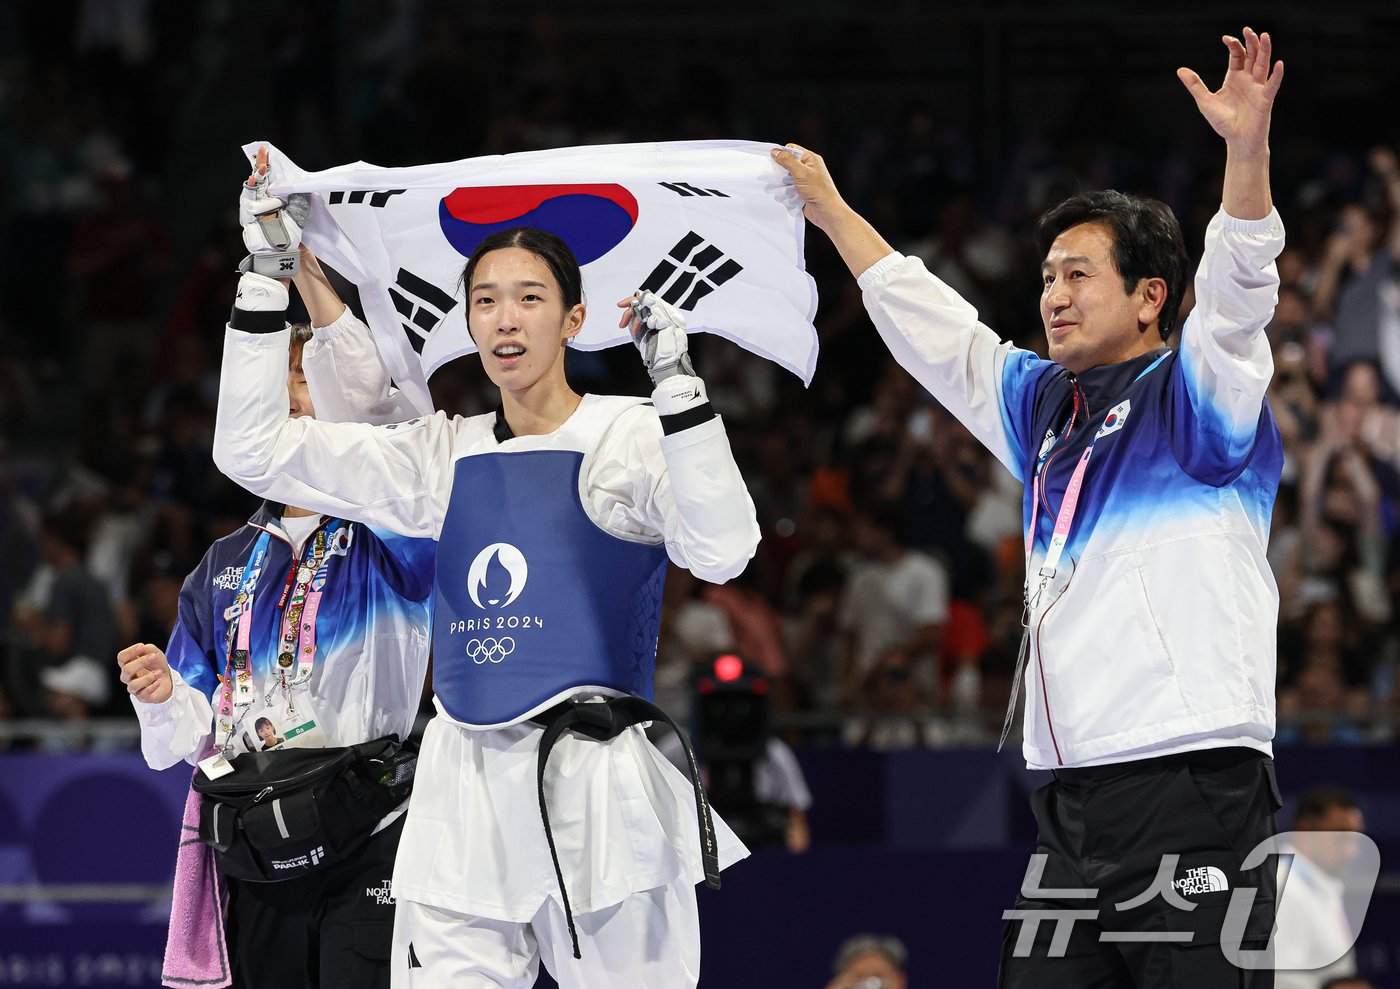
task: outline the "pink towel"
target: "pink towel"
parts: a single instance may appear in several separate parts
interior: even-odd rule
[[[185,806],[174,880],[172,907],[161,981],[167,987],[204,987],[208,989],[221,989],[232,985],[223,918],[226,892],[211,849],[199,839],[200,795],[191,788]]]

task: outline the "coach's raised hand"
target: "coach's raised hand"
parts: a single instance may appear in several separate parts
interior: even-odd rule
[[[1219,90],[1212,92],[1195,71],[1182,67],[1176,73],[1195,100],[1199,110],[1210,125],[1226,142],[1227,156],[1223,201],[1226,212],[1240,219],[1263,219],[1272,209],[1268,175],[1269,151],[1268,141],[1272,108],[1284,74],[1282,61],[1272,63],[1272,40],[1267,32],[1260,34],[1245,26],[1242,41],[1230,35],[1221,38],[1229,53],[1227,73]]]
[[[771,152],[773,159],[792,176],[795,188],[804,201],[804,214],[807,219],[826,233],[853,274],[858,276],[873,264],[892,252],[892,248],[870,224],[847,204],[841,196],[821,156],[790,143],[786,148],[774,148]]]

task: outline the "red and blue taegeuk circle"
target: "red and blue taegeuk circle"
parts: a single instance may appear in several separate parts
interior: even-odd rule
[[[564,184],[550,185],[495,186],[459,188],[440,200],[439,221],[446,240],[465,258],[488,236],[498,231],[515,227],[533,227],[558,235],[571,247],[580,265],[586,265],[608,253],[626,238],[637,221],[638,207],[636,199],[626,188],[615,184]]]

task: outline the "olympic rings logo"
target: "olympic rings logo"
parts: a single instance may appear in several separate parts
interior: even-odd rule
[[[481,639],[472,638],[466,645],[466,653],[475,663],[479,665],[489,661],[493,663],[500,663],[515,650],[516,643],[512,637],[506,636],[499,639],[492,637]]]

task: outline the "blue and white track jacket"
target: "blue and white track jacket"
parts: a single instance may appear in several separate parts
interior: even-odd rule
[[[312,678],[305,688],[330,745],[348,745],[394,733],[405,739],[411,731],[420,702],[428,659],[432,585],[436,547],[433,539],[409,538],[367,525],[352,524],[347,553],[329,557],[325,590],[316,619],[317,651]],[[142,726],[142,752],[149,766],[161,770],[183,760],[193,763],[213,740],[214,710],[225,665],[226,610],[233,604],[242,573],[262,532],[271,533],[258,587],[259,602],[250,639],[250,662],[255,690],[262,691],[275,667],[283,608],[274,605],[292,564],[292,547],[280,525],[278,512],[266,505],[240,529],[216,541],[181,587],[177,623],[166,650],[175,689],[163,704],[132,703]],[[377,422],[400,414],[367,329],[349,310],[306,345],[302,361],[321,421],[365,419]]]
[[[1058,439],[1073,406],[1074,378],[1060,366],[1003,342],[977,319],[976,311],[914,259],[891,253],[862,274],[859,280],[873,321],[899,363],[964,423],[1024,485],[1023,526],[1030,527],[1032,481],[1041,452],[1051,450],[1042,484],[1051,512],[1040,506],[1028,565],[1031,645],[1024,686],[1024,754],[1030,768],[1098,765],[1221,746],[1246,746],[1270,753],[1273,734],[1278,593],[1265,553],[1282,460],[1281,440],[1265,396],[1273,362],[1264,329],[1272,315],[1278,283],[1274,260],[1283,247],[1283,227],[1277,213],[1253,222],[1219,212],[1210,224],[1195,284],[1196,305],[1184,325],[1180,352],[1165,350],[1124,364],[1095,368],[1078,377],[1088,406],[1069,435]],[[1053,578],[1040,590],[1040,573],[1067,484],[1084,447],[1098,434],[1064,554]]]

